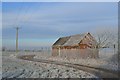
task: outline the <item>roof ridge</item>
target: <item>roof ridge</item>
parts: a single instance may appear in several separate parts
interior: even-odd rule
[[[85,32],[87,33],[83,33],[71,35],[72,36],[81,35],[85,35],[91,32]]]
[[[77,34],[69,36],[61,37],[52,45],[70,45],[80,43],[80,41],[89,33],[87,32],[88,33]]]

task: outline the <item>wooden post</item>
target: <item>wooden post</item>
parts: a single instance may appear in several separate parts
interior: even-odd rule
[[[17,27],[16,27],[16,52],[18,52],[18,30],[21,28]]]
[[[114,45],[114,55],[115,53],[115,43]]]
[[[59,47],[59,58],[60,56],[60,45]]]

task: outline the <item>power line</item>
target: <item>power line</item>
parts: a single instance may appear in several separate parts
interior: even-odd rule
[[[16,16],[16,23],[17,23],[17,25],[16,26],[18,26],[18,24],[19,24],[19,26],[21,25],[19,23],[22,21],[21,18],[23,16],[24,19],[25,15],[28,11],[31,8],[27,6],[25,8],[21,6],[19,7],[20,12],[17,14],[17,16]],[[20,27],[15,27],[16,30],[16,52],[18,52],[18,30],[20,29]],[[24,14],[22,13],[21,12],[24,12]],[[18,23],[17,23],[18,20]],[[23,10],[22,9],[23,9]],[[22,11],[21,11],[22,10]],[[23,14],[23,15],[22,14]]]

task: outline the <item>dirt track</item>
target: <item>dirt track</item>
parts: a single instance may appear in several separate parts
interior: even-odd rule
[[[36,55],[24,55],[22,56],[18,56],[19,59],[29,60],[30,61],[39,62],[53,64],[60,65],[64,66],[71,67],[85,71],[93,74],[99,77],[100,78],[118,78],[118,72],[108,70],[104,69],[97,68],[86,66],[81,65],[77,64],[68,63],[64,62],[53,61],[40,59],[35,59],[34,56]]]

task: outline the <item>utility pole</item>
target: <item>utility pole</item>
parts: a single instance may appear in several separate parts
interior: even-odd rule
[[[18,52],[18,30],[21,28],[17,27],[15,28],[16,30],[16,52]]]

